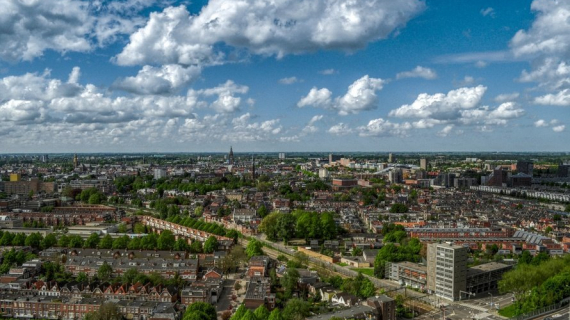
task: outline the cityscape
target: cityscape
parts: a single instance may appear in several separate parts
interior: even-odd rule
[[[0,320],[478,320],[570,320],[570,152],[567,127],[570,123],[570,1],[558,0],[477,1],[391,0],[0,0]]]

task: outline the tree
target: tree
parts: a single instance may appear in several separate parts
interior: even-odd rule
[[[264,254],[262,250],[263,244],[258,240],[254,238],[252,238],[249,242],[245,251],[249,259],[250,258],[254,256],[259,256]]]
[[[144,224],[140,223],[136,223],[134,227],[134,233],[135,233],[139,234],[146,233],[146,226]]]
[[[112,249],[126,249],[130,240],[130,238],[126,235],[120,237],[115,239],[113,242]]]
[[[216,320],[217,318],[217,314],[216,310],[211,304],[203,302],[194,302],[186,309],[183,320],[186,320],[188,316],[194,313],[200,312],[207,316],[205,317],[207,318],[203,318],[203,320]]]
[[[527,250],[524,250],[518,260],[518,263],[521,264],[529,264],[531,263],[533,258],[529,251]]]
[[[65,234],[61,236],[60,237],[58,240],[58,246],[61,247],[68,247],[69,245],[69,237]],[[1,241],[0,239],[0,243],[1,245]]]
[[[257,212],[257,214],[262,218],[266,217],[269,213],[269,211],[264,204],[262,204],[258,207]]]
[[[12,245],[17,246],[24,246],[26,241],[27,236],[23,233],[17,233],[12,240]]]
[[[407,213],[409,209],[408,208],[407,206],[403,204],[400,204],[396,203],[398,204],[393,204],[391,208],[390,209],[390,213]]]
[[[140,274],[136,268],[129,268],[122,276],[122,282],[126,284],[131,283],[135,283],[135,280]]]
[[[243,304],[239,306],[234,314],[230,319],[231,320],[241,320],[241,319],[245,314],[247,311],[247,309]]]
[[[118,233],[127,233],[128,230],[126,225],[125,223],[121,223],[120,225],[119,223],[118,229]]]
[[[204,243],[204,244],[203,248],[205,253],[212,253],[218,249],[218,242],[216,237],[214,236],[210,236]]]
[[[174,250],[179,251],[189,251],[190,249],[190,247],[187,242],[186,239],[182,238],[179,238],[175,243],[173,247]]]
[[[99,310],[94,312],[87,313],[84,319],[87,320],[122,320],[123,318],[116,304],[110,302],[106,302],[100,306]]]
[[[81,283],[82,282],[88,282],[88,278],[87,274],[83,273],[85,272],[80,272],[77,277],[76,280]]]
[[[113,241],[112,237],[108,234],[101,239],[99,243],[99,247],[103,249],[111,249],[113,245]]]
[[[282,214],[277,221],[277,231],[278,237],[282,239],[285,244],[291,239],[295,236],[295,229],[296,221],[295,217],[291,214]]]
[[[4,232],[1,239],[0,240],[0,246],[10,246],[12,243],[12,239],[13,241],[14,236],[12,233],[8,232]]]
[[[98,193],[94,193],[89,196],[88,201],[89,204],[100,204],[102,200],[102,195]]]
[[[69,240],[68,246],[72,248],[82,248],[84,242],[80,235],[74,235],[70,237]]]
[[[283,318],[279,309],[275,308],[271,313],[269,316],[268,320],[283,320]]]
[[[226,236],[227,237],[232,238],[234,241],[234,243],[237,243],[239,235],[238,231],[231,229],[227,231]]]
[[[260,305],[256,310],[255,308],[254,314],[257,319],[262,320],[268,319],[270,315],[270,313],[267,308],[263,305]]]
[[[310,310],[310,306],[308,302],[295,298],[288,300],[288,301],[284,309],[282,314],[284,319],[291,320],[304,320],[309,314]]]
[[[85,241],[84,246],[87,248],[96,248],[100,241],[100,237],[98,233],[92,233]]]
[[[278,240],[278,229],[277,222],[282,214],[281,214],[277,212],[274,212],[264,217],[259,226],[259,230],[264,233],[265,233],[268,239],[272,241],[274,241]]]
[[[51,233],[47,235],[46,236],[42,241],[41,245],[42,249],[47,249],[56,245],[57,241],[55,234]]]
[[[113,272],[113,270],[111,266],[105,261],[99,268],[99,269],[97,272],[98,278],[102,280],[103,281],[108,281],[110,278]]]
[[[157,248],[160,250],[170,250],[172,249],[175,242],[175,238],[172,232],[168,230],[163,230],[160,234],[157,241]]]
[[[190,248],[190,252],[193,253],[202,253],[203,251],[202,243],[200,241],[196,240],[195,240],[191,243]]]
[[[43,239],[42,235],[39,233],[31,233],[27,238],[26,236],[25,245],[28,246],[29,246],[35,249],[39,249],[41,245],[41,242]]]
[[[281,286],[284,288],[285,292],[284,297],[287,299],[291,298],[292,296],[293,291],[297,289],[297,285],[299,280],[300,275],[298,271],[294,268],[289,268],[283,276],[280,281]]]

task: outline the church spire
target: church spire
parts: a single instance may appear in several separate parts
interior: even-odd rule
[[[228,159],[229,160],[229,164],[232,165],[234,164],[234,155],[232,146],[231,145]]]

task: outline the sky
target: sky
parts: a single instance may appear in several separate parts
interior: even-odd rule
[[[94,1],[64,0],[0,0],[0,113],[0,153],[103,152],[226,152],[232,145],[234,152],[351,151],[466,151],[570,151],[570,1],[549,0],[466,1],[462,0],[233,0],[186,1],[150,0]]]

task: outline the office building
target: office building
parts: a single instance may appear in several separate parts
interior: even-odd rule
[[[154,169],[154,179],[157,180],[162,178],[166,178],[167,177],[167,173],[166,170],[162,169]]]
[[[467,258],[468,250],[466,247],[454,245],[447,243],[433,243],[428,245],[427,258],[427,273],[428,271],[427,286],[428,290],[441,298],[454,301],[459,299],[462,293],[466,292],[467,286]]]
[[[389,153],[388,157],[388,161],[389,163],[393,163],[395,160],[395,159],[392,153]]]
[[[284,153],[279,153],[279,154],[278,158],[281,159],[285,159],[286,158],[286,154]]]
[[[531,161],[523,161],[521,160],[517,162],[516,169],[518,173],[521,173],[529,175],[532,177],[533,173],[533,162]]]
[[[345,156],[343,155],[336,155],[331,153],[330,155],[329,153],[329,164],[332,164],[334,162],[339,161]]]
[[[428,163],[426,158],[421,158],[420,161],[420,168],[423,170],[427,170],[427,167]]]

